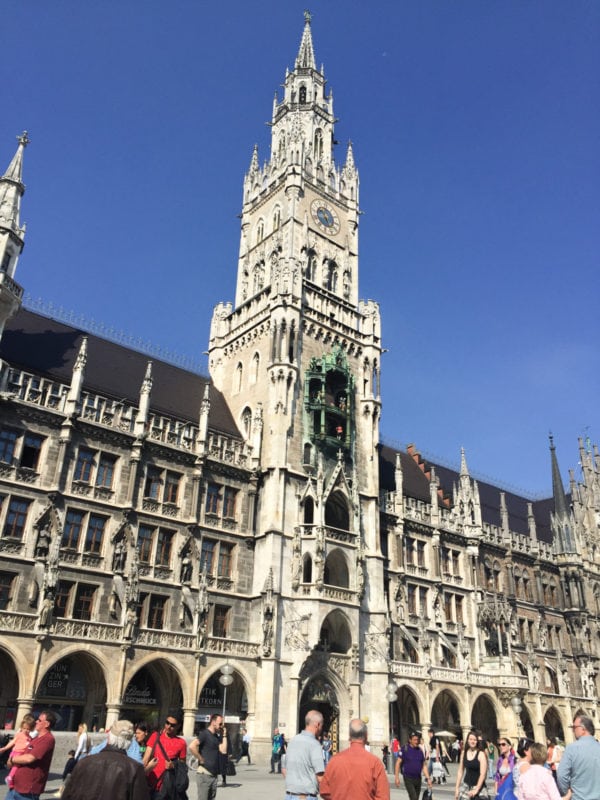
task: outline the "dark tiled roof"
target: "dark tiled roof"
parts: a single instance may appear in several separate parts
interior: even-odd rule
[[[459,472],[434,463],[421,461],[422,467],[413,456],[400,450],[403,475],[403,491],[407,496],[426,501],[430,501],[429,480],[425,473],[434,468],[444,495],[452,499],[453,486],[459,482]],[[500,527],[501,522],[500,509],[500,494],[504,491],[509,518],[509,526],[511,530],[527,536],[529,530],[527,514],[528,499],[485,482],[477,480],[480,497],[483,522]],[[553,498],[532,502],[536,527],[537,537],[543,541],[551,543],[553,539],[550,526],[550,514],[553,509]],[[384,444],[380,451],[380,480],[382,489],[389,491],[395,489],[394,478],[395,459],[397,451]]]
[[[116,400],[126,400],[135,405],[139,403],[139,393],[149,360],[153,362],[152,370],[153,384],[151,396],[151,411],[198,424],[201,401],[209,379],[139,352],[22,308],[7,325],[0,343],[0,357],[14,366],[70,384],[73,368],[83,337],[88,336],[88,353],[84,384],[85,389]],[[211,385],[210,392],[211,405],[209,423],[211,429],[239,437],[239,432],[222,394]]]

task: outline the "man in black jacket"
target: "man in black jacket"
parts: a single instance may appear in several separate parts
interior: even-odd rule
[[[74,769],[62,795],[62,800],[90,800],[90,798],[110,798],[110,800],[150,800],[150,796],[144,768],[141,764],[128,757],[126,752],[134,736],[134,725],[126,720],[119,720],[110,729],[107,736],[107,746],[95,755],[90,755],[79,761]]]

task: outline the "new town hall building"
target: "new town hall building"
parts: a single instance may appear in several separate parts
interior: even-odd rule
[[[310,706],[322,709],[336,743],[352,716],[368,717],[372,744],[386,741],[393,726],[404,738],[409,728],[434,726],[462,733],[473,723],[489,736],[523,730],[541,740],[546,734],[564,737],[575,710],[596,717],[600,622],[600,457],[582,442],[575,453],[584,477],[564,491],[553,442],[549,445],[554,497],[535,502],[472,479],[463,452],[459,472],[425,462],[413,446],[400,453],[382,444],[379,437],[381,332],[378,304],[359,299],[359,179],[351,145],[341,166],[333,160],[334,105],[315,59],[308,15],[295,62],[273,107],[271,155],[263,166],[255,150],[244,181],[236,297],[215,307],[209,337],[209,378],[193,373],[22,308],[16,269],[25,238],[20,215],[25,134],[0,184],[0,727],[32,708],[54,707],[68,730],[83,721],[103,728],[120,716],[161,721],[168,706],[182,705],[187,735],[204,716],[224,706],[231,721],[246,720],[257,756],[266,756],[274,726],[293,736]],[[222,667],[233,679],[224,696]]]

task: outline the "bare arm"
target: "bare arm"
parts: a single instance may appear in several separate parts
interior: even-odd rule
[[[394,770],[394,778],[395,786],[398,787],[400,786],[400,771],[402,759],[400,755],[396,759]]]
[[[459,789],[463,777],[464,771],[464,763],[463,765],[464,752],[459,759],[458,766],[456,783],[455,790],[455,797],[458,797]]]
[[[228,746],[227,733],[226,729],[223,729],[222,739],[220,743],[218,748],[220,753],[224,755],[227,755]]]

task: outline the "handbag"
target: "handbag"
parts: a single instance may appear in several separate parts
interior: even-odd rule
[[[231,777],[236,775],[236,770],[235,765],[232,759],[229,758],[227,761],[226,770],[226,776]]]

